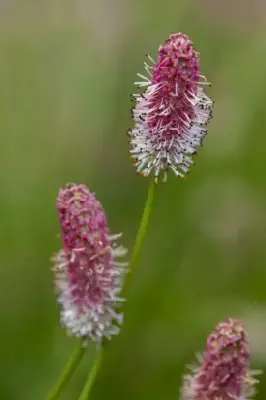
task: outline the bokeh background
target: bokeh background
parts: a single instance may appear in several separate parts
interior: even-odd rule
[[[128,155],[127,131],[131,124],[129,93],[136,91],[133,85],[137,72],[143,72],[143,62],[148,51],[155,58],[157,47],[172,32],[183,31],[191,36],[201,55],[201,69],[213,85],[208,93],[217,101],[204,148],[198,153],[196,166],[186,180],[179,181],[172,176],[167,184],[158,188],[145,247],[135,273],[123,332],[108,348],[102,369],[92,392],[92,399],[176,399],[186,364],[194,360],[194,353],[204,348],[206,336],[217,322],[228,316],[240,317],[245,323],[252,341],[252,367],[266,369],[266,186],[265,137],[266,123],[266,3],[262,0],[197,0],[167,0],[155,2],[151,0],[61,0],[32,1],[0,0],[0,147],[1,161],[0,283],[0,355],[0,400],[29,400],[44,399],[48,390],[55,381],[76,344],[76,340],[67,338],[59,325],[58,311],[53,290],[50,255],[60,247],[58,220],[55,205],[58,189],[68,181],[86,183],[105,206],[113,232],[124,231],[123,242],[131,251],[150,182],[136,175]],[[95,356],[95,345],[89,345],[87,354],[61,399],[77,399]],[[266,394],[266,378],[262,376],[258,399],[264,399]]]

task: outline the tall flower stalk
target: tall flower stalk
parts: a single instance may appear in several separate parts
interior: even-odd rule
[[[156,185],[153,179],[148,190],[148,195],[145,206],[143,214],[141,220],[139,229],[136,238],[129,266],[127,279],[125,283],[124,291],[126,297],[127,293],[131,279],[132,272],[133,272],[138,261],[141,249],[142,248],[147,231],[151,212],[155,194]],[[88,399],[95,380],[100,369],[101,363],[103,356],[103,349],[101,349],[100,353],[95,361],[91,370],[89,374],[88,379],[78,400],[86,400]]]
[[[145,176],[151,176],[151,182],[143,215],[133,251],[129,269],[130,276],[135,267],[147,231],[149,218],[154,197],[155,181],[157,184],[162,174],[162,181],[166,181],[169,169],[173,170],[176,176],[183,177],[193,163],[192,156],[196,152],[196,148],[201,145],[202,139],[207,133],[206,126],[211,116],[212,100],[208,98],[203,89],[205,85],[209,85],[205,77],[199,74],[199,54],[194,50],[192,42],[187,36],[181,33],[171,35],[159,48],[157,61],[150,59],[152,66],[144,63],[148,77],[138,74],[142,81],[134,83],[139,87],[145,89],[143,93],[133,94],[134,105],[132,111],[134,126],[129,132],[129,139],[131,147],[130,153],[135,162],[137,172]],[[84,400],[88,399],[96,375],[94,366],[79,400]],[[126,290],[130,282],[130,277],[126,283]]]
[[[47,398],[52,400],[58,397],[82,358],[89,339],[101,344],[103,340],[107,340],[118,334],[123,321],[123,315],[119,309],[124,300],[121,295],[127,264],[116,259],[126,254],[126,249],[121,246],[117,246],[115,242],[122,234],[111,235],[105,213],[101,204],[85,185],[67,184],[65,188],[60,190],[57,200],[57,208],[59,215],[63,248],[56,253],[53,258],[53,269],[56,295],[60,308],[60,315],[61,323],[69,335],[77,337],[79,341],[75,350],[58,381]]]

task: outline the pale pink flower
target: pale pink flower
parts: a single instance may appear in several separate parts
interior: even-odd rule
[[[254,386],[257,381],[253,376],[259,372],[250,370],[250,352],[247,334],[242,324],[236,319],[229,318],[225,321],[218,324],[212,333],[208,337],[205,351],[198,359],[200,366],[191,366],[192,374],[184,376],[184,383],[181,390],[181,400],[245,400],[253,398],[255,391]]]
[[[55,279],[55,287],[61,309],[61,323],[71,335],[99,340],[111,337],[119,332],[119,326],[122,322],[122,314],[117,312],[117,308],[122,300],[120,296],[122,288],[126,263],[117,261],[116,258],[125,255],[126,251],[123,247],[117,247],[114,241],[122,235],[111,235],[108,226],[105,212],[101,204],[85,185],[73,184],[67,184],[65,188],[60,190],[57,200],[57,208],[59,214],[63,247],[53,258],[53,268]]]
[[[137,172],[147,176],[153,175],[156,181],[162,172],[164,182],[167,178],[169,168],[179,177],[183,177],[188,171],[193,162],[192,155],[196,153],[196,149],[201,146],[203,137],[207,134],[206,126],[212,115],[213,102],[204,92],[204,87],[209,84],[204,76],[200,75],[200,55],[194,50],[192,41],[183,33],[172,34],[159,48],[157,62],[148,56],[151,66],[144,62],[148,77],[138,74],[142,81],[135,83],[145,91],[140,94],[133,94],[135,104],[132,111],[135,124],[134,128],[129,131],[131,147],[130,153],[135,161]]]

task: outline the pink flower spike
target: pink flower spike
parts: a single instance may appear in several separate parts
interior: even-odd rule
[[[142,94],[132,94],[135,102],[132,112],[135,125],[129,133],[132,148],[130,152],[135,162],[137,172],[145,176],[153,175],[156,181],[162,171],[163,175],[162,181],[166,181],[169,169],[173,170],[176,176],[183,177],[188,171],[193,162],[192,157],[198,147],[202,145],[202,139],[207,134],[206,126],[212,115],[213,102],[204,92],[204,87],[210,85],[204,76],[200,75],[199,67],[200,61],[199,53],[194,50],[192,41],[183,33],[172,34],[158,49],[158,58],[156,62],[149,56],[152,66],[145,63],[145,67],[148,77],[138,74],[141,80],[135,84],[145,90]]]
[[[255,391],[254,385],[258,382],[254,377],[260,371],[251,371],[249,367],[250,361],[250,352],[247,334],[242,324],[236,319],[229,318],[225,321],[218,324],[212,333],[208,336],[206,348],[203,354],[199,356],[199,360],[200,366],[191,367],[192,374],[184,376],[184,383],[181,392],[181,400],[247,400],[253,398]]]
[[[67,184],[65,188],[60,190],[57,200],[57,208],[59,214],[63,247],[53,258],[53,268],[55,279],[55,287],[61,309],[61,323],[68,331],[70,335],[86,338],[90,338],[100,341],[104,338],[108,338],[119,333],[119,327],[122,323],[123,315],[117,312],[117,308],[123,299],[119,297],[122,290],[123,280],[127,263],[115,261],[117,257],[124,256],[127,251],[122,247],[117,247],[114,241],[122,235],[111,235],[104,210],[101,204],[85,185]]]

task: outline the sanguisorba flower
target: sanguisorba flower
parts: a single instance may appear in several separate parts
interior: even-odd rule
[[[203,137],[207,134],[206,126],[212,115],[212,108],[213,102],[204,92],[204,87],[210,85],[204,76],[200,75],[200,54],[194,50],[192,41],[183,33],[171,34],[159,48],[157,62],[148,56],[152,66],[144,62],[148,77],[138,74],[142,81],[134,83],[139,87],[144,88],[142,94],[132,94],[135,104],[132,111],[135,125],[133,129],[129,131],[131,146],[131,154],[135,162],[137,172],[145,176],[154,176],[156,181],[161,173],[163,182],[167,179],[167,174],[170,168],[179,177],[183,177],[188,171],[193,162],[192,155],[196,153],[196,149],[201,146]]]
[[[258,381],[253,377],[259,371],[251,371],[249,367],[250,361],[250,352],[247,334],[242,324],[236,319],[230,318],[225,321],[217,325],[213,332],[209,335],[204,353],[199,356],[199,366],[191,366],[192,374],[184,376],[184,383],[181,389],[181,400],[245,400],[253,398],[255,391],[254,385]]]
[[[109,338],[119,332],[119,326],[122,322],[123,315],[117,312],[117,308],[123,299],[119,298],[122,287],[126,263],[117,261],[116,258],[125,255],[126,251],[123,247],[117,247],[114,241],[122,235],[111,235],[109,229],[105,212],[101,204],[85,185],[70,183],[60,190],[57,200],[57,208],[59,215],[63,248],[53,258],[53,268],[55,279],[55,287],[61,309],[61,323],[67,330],[69,334],[86,339],[90,338],[100,341],[104,338]]]

